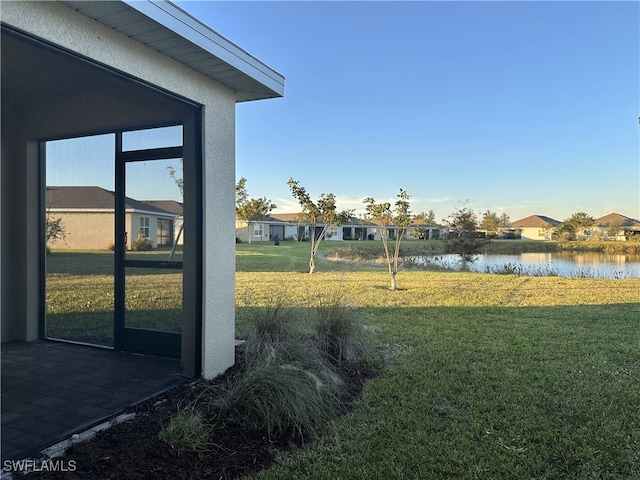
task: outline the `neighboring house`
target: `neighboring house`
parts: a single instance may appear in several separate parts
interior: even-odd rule
[[[251,223],[251,231],[249,231],[247,221],[236,219],[236,237],[243,242],[247,242],[251,234],[251,241],[271,241],[277,234],[279,240],[288,239],[299,241],[307,241],[310,237],[310,227],[306,221],[302,220],[300,213],[273,213]],[[325,233],[325,240],[357,240],[366,239],[376,226],[354,217],[344,224],[328,227]],[[320,235],[325,224],[320,222],[316,225],[315,232],[316,236]]]
[[[57,241],[53,247],[57,249],[82,250],[114,249],[115,193],[96,186],[85,187],[70,186],[46,187],[47,217],[54,219],[61,219],[66,238]],[[126,248],[131,251],[134,242],[142,235],[151,242],[152,247],[165,246],[172,247],[174,240],[173,233],[175,224],[179,215],[153,205],[149,202],[143,202],[125,197],[125,216]]]
[[[354,240],[358,241],[363,240],[367,240],[373,238],[374,233],[373,233],[377,226],[365,220],[355,217],[351,217],[349,221],[341,226],[337,229],[342,240]]]
[[[601,238],[618,240],[621,241],[626,241],[635,236],[640,236],[640,221],[617,213],[611,213],[595,220],[594,225],[596,227],[598,234]],[[612,227],[617,227],[615,232],[612,232]]]
[[[274,214],[265,216],[258,220],[251,222],[250,227],[247,221],[236,218],[236,237],[237,241],[246,242],[261,242],[274,240],[277,234],[278,240],[283,240],[288,238],[292,238],[298,241],[299,235],[304,232],[299,230],[297,222],[293,219],[281,219],[278,215]]]
[[[556,228],[562,222],[549,217],[541,215],[533,215],[511,222],[511,228],[519,230],[521,239],[526,240],[552,240],[556,234]]]
[[[172,245],[173,242],[178,245],[182,245],[184,237],[184,211],[182,203],[172,200],[145,200],[144,203],[168,212],[174,215],[173,222],[170,224],[167,223],[162,225],[158,224],[158,236],[159,238],[158,245]]]
[[[233,365],[235,349],[234,234],[235,174],[235,109],[238,102],[281,97],[284,93],[284,77],[170,2],[160,0],[92,2],[78,1],[3,2],[0,10],[1,30],[1,196],[1,341],[34,341],[45,336],[46,301],[45,248],[46,195],[43,178],[46,168],[46,142],[100,134],[113,140],[113,159],[107,159],[115,176],[114,277],[114,350],[179,357],[184,375],[212,378]],[[162,262],[132,263],[125,254],[125,240],[134,226],[127,227],[126,179],[143,183],[149,179],[129,166],[180,158],[184,185],[184,254],[171,265],[182,272],[183,294],[179,333],[127,328],[124,289],[119,289],[127,275],[127,266],[164,269]],[[138,150],[125,148],[123,136],[164,127],[181,127],[180,144],[171,146],[154,145]],[[105,235],[102,246],[110,241]]]
[[[309,240],[309,228],[306,222],[302,220],[299,213],[270,213],[270,222],[267,223],[267,229],[271,232],[278,232],[283,231],[284,237],[285,239],[290,238],[297,241]],[[272,233],[269,238],[273,238]]]

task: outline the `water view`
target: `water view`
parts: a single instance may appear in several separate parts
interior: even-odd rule
[[[472,271],[501,274],[513,274],[535,276],[549,276],[620,279],[625,278],[640,278],[640,254],[612,254],[593,252],[574,253],[570,252],[559,252],[557,253],[547,253],[495,254],[485,254],[477,255],[475,261],[467,264],[466,268]],[[412,260],[419,264],[441,269],[454,270],[461,270],[460,256],[452,254],[444,255],[413,257]]]

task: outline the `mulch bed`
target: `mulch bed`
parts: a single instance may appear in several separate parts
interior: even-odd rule
[[[179,452],[161,439],[160,432],[174,414],[205,389],[228,386],[237,376],[242,374],[242,362],[238,361],[234,367],[212,381],[198,380],[190,384],[180,386],[134,407],[129,411],[137,413],[133,419],[120,423],[100,432],[89,441],[72,445],[63,458],[68,466],[73,459],[75,471],[55,472],[34,472],[17,478],[65,479],[129,479],[133,480],[184,479],[230,479],[253,474],[271,465],[280,453],[289,449],[303,446],[313,440],[293,432],[276,437],[268,435],[266,431],[252,430],[230,421],[216,429],[211,439],[212,447],[202,452]],[[367,380],[365,373],[353,371],[347,378],[348,396],[345,400],[345,412],[350,403],[362,390]]]

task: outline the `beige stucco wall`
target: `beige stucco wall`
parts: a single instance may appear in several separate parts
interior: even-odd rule
[[[60,219],[65,232],[65,239],[60,239],[53,243],[49,242],[48,246],[55,250],[113,250],[114,242],[114,214],[106,212],[69,212],[51,211],[47,214],[52,220]],[[125,230],[127,234],[127,249],[132,249],[132,243],[137,240],[140,226],[140,217],[149,217],[149,232],[148,239],[154,248],[157,246],[157,218],[167,218],[149,214],[133,213],[126,213],[125,218]]]
[[[64,239],[58,239],[55,243],[49,242],[48,246],[52,249],[61,250],[103,250],[112,249],[114,242],[114,213],[84,213],[62,212],[52,212],[48,214],[51,219],[60,219],[63,228],[66,234]]]
[[[539,240],[541,241],[550,239],[551,231],[547,234],[544,228],[540,227],[520,227],[521,235],[521,239],[526,240]]]
[[[171,59],[92,20],[63,5],[53,2],[3,2],[1,12],[2,21],[34,36],[38,37],[197,102],[203,106],[203,208],[205,220],[203,245],[203,319],[202,342],[203,350],[202,375],[210,378],[227,369],[234,361],[235,307],[235,231],[234,227],[235,207],[235,93],[229,89]],[[39,277],[28,279],[22,287],[37,292]],[[37,207],[25,228],[37,231]],[[39,253],[37,245],[26,246],[30,258],[37,258]],[[27,323],[37,325],[37,309],[28,313]],[[38,188],[29,183],[29,195],[38,194]],[[42,115],[46,118],[47,112],[43,108]]]

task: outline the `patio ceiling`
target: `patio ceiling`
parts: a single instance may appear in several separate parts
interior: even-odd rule
[[[1,39],[2,47],[1,65],[2,73],[2,124],[12,128],[19,128],[28,138],[51,139],[154,125],[180,123],[193,108],[194,104],[117,73],[3,26]]]

